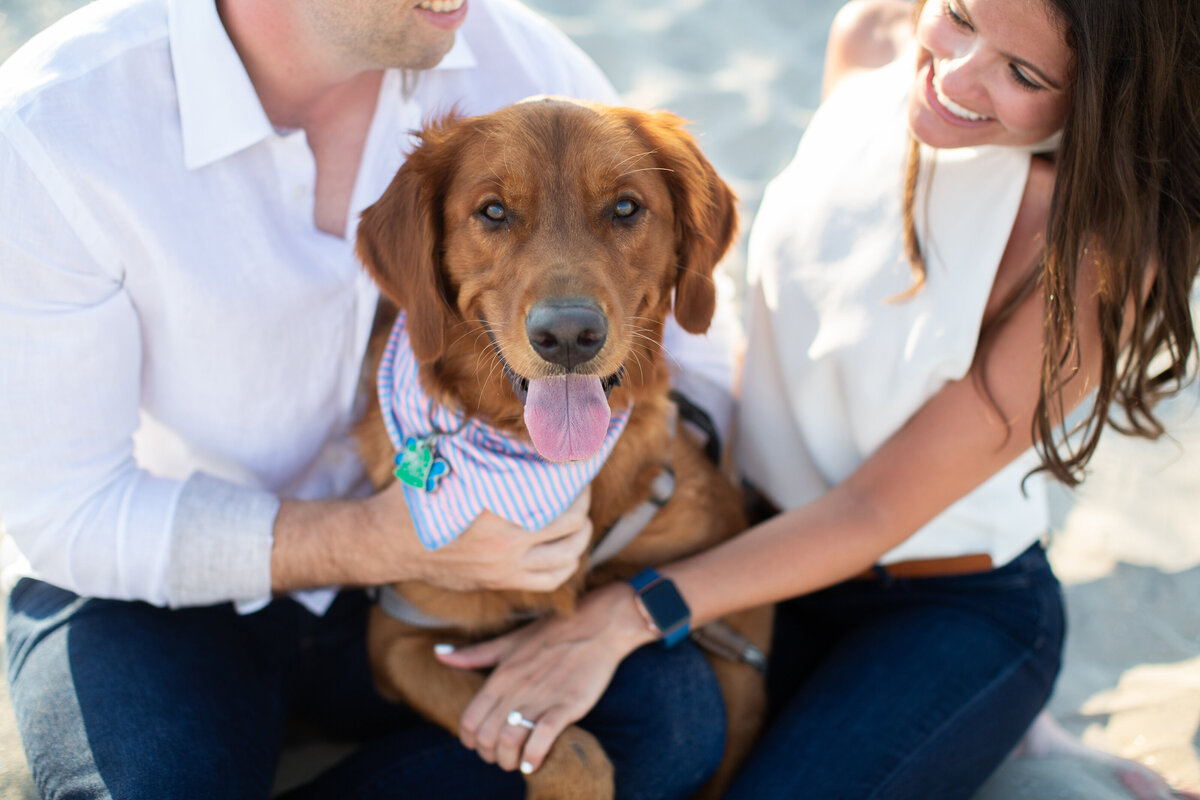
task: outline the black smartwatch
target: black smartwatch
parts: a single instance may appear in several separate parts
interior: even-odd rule
[[[647,568],[629,580],[636,593],[635,602],[644,614],[650,627],[659,634],[664,645],[669,647],[678,643],[688,636],[690,629],[690,610],[677,589],[673,581],[662,576],[652,568]]]

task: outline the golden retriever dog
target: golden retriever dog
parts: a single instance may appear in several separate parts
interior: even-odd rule
[[[710,547],[744,529],[740,494],[677,423],[669,385],[669,355],[662,350],[663,323],[672,312],[684,330],[698,334],[708,329],[717,302],[712,273],[736,234],[735,199],[675,116],[540,97],[479,117],[452,117],[429,126],[381,199],[364,212],[358,232],[358,254],[386,298],[405,313],[405,324],[421,387],[432,401],[533,445],[549,461],[583,460],[596,450],[613,413],[628,412],[628,422],[592,483],[591,518],[597,538],[622,516],[646,502],[656,478],[669,463],[675,491],[634,540],[596,569],[585,563],[561,589],[546,593],[500,591],[454,592],[416,582],[396,584],[393,591],[434,625],[427,628],[374,609],[369,626],[370,657],[376,681],[385,696],[408,704],[452,732],[485,678],[479,673],[446,668],[433,657],[434,642],[472,642],[511,629],[516,614],[569,613],[583,590]],[[613,796],[612,765],[592,735],[573,725],[561,737],[540,769],[526,778],[530,798],[605,798]],[[760,673],[745,663],[713,659],[726,700],[729,733],[725,761],[708,790],[717,791],[755,739],[766,702]],[[397,453],[374,406],[358,434],[375,485],[390,482]],[[768,647],[770,611],[758,610],[725,620],[759,648]]]

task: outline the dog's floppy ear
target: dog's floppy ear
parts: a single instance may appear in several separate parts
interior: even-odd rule
[[[440,262],[442,231],[442,205],[453,162],[447,156],[446,134],[457,120],[452,117],[425,128],[421,135],[421,143],[407,159],[379,200],[364,211],[358,227],[356,248],[358,256],[385,296],[406,312],[406,327],[414,355],[422,363],[434,361],[444,353],[453,312],[447,297]]]
[[[654,151],[674,202],[677,266],[674,313],[683,330],[701,334],[709,328],[716,306],[716,292],[713,271],[732,243],[737,229],[736,197],[702,153],[692,136],[684,128],[685,122],[674,115],[664,112],[648,113],[638,112],[632,121],[635,128]]]

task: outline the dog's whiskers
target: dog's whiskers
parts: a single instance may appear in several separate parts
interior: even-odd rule
[[[476,401],[477,405],[481,406],[483,402],[483,396],[485,388],[492,380],[495,372],[498,369],[504,370],[504,365],[500,356],[493,351],[491,358],[492,364],[487,376],[480,384],[480,390]],[[478,374],[478,363],[476,374]]]
[[[675,170],[665,167],[646,167],[626,171],[619,177],[625,177],[639,172],[650,171],[659,171],[673,173]]]
[[[489,335],[495,332],[490,329],[494,326],[499,328],[492,323],[479,321],[483,329],[482,331],[471,327],[476,320],[465,319],[457,322],[452,327],[452,331],[457,328],[465,328],[464,333],[450,343],[447,349],[453,348],[473,333],[475,334],[477,347],[477,340],[480,335]]]
[[[657,150],[650,150],[637,153],[629,156],[617,163],[614,168],[619,169],[623,167],[630,162],[638,160],[657,154]]]
[[[451,332],[459,328],[465,328],[464,332],[459,337],[455,339],[448,345],[447,349],[450,349],[456,346],[473,332],[470,326],[472,321],[468,319],[463,319],[455,323],[451,328]]]
[[[711,275],[705,274],[693,269],[685,267],[681,265],[679,269],[694,275],[696,275],[711,284],[715,284],[715,278]]]
[[[487,323],[484,323],[479,331],[476,332],[475,343],[476,347],[479,347],[479,337],[486,337],[489,345],[489,349],[494,351],[496,347],[496,335],[497,331],[493,330]]]
[[[677,358],[672,354],[661,339],[652,335],[652,333],[647,333],[647,329],[637,325],[628,325],[631,337],[637,337],[645,339],[648,343],[657,347],[658,351],[662,353],[674,363],[676,367],[682,367]],[[645,317],[632,316],[627,319],[632,320],[642,319],[645,320],[650,319]]]
[[[645,382],[645,378],[643,362],[641,354],[636,350],[631,350],[630,355],[632,358],[639,371],[639,381],[644,384]]]
[[[635,324],[631,324],[630,320],[637,319],[636,317],[627,317],[622,324],[625,336],[630,339],[646,339],[652,341],[652,338],[646,335],[643,331],[642,327]],[[633,360],[639,371],[639,382],[645,384],[645,373],[642,361],[642,355],[638,347],[635,346],[630,348],[629,355]]]
[[[658,150],[654,149],[635,154],[628,157],[615,165],[615,169],[620,169],[630,162],[638,161],[658,154]],[[646,170],[659,170],[669,172],[674,172],[669,168],[656,166],[627,171],[624,175],[632,174],[634,172]]]
[[[448,350],[452,349],[458,345],[462,341],[470,336],[472,332],[469,330],[461,334],[458,338],[453,340],[446,348]]]
[[[664,325],[663,320],[645,316],[631,315],[626,318],[629,320],[640,320],[651,324],[647,326],[643,326],[644,329],[649,330],[655,328],[661,329]]]

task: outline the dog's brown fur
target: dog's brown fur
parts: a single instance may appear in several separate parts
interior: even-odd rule
[[[432,397],[524,438],[523,409],[499,361],[523,378],[547,377],[565,370],[540,358],[525,336],[525,316],[533,302],[549,297],[585,297],[597,303],[610,323],[604,348],[574,371],[599,376],[626,373],[609,400],[613,408],[634,407],[627,427],[592,485],[591,519],[598,533],[649,497],[650,484],[668,457],[678,484],[672,499],[630,546],[591,573],[582,568],[562,588],[546,594],[508,591],[453,592],[413,581],[394,587],[421,611],[454,623],[454,630],[417,630],[374,609],[368,640],[375,679],[386,696],[404,701],[451,731],[484,680],[478,673],[444,668],[431,655],[434,642],[464,643],[509,629],[514,610],[570,613],[580,591],[710,547],[744,528],[739,494],[682,431],[671,430],[668,359],[661,346],[663,322],[672,311],[685,331],[706,331],[717,303],[711,272],[732,241],[736,226],[735,199],[674,116],[544,98],[471,119],[450,118],[428,128],[384,196],[363,214],[358,236],[359,255],[388,299],[407,312],[407,328],[423,386]],[[539,771],[527,779],[530,798],[611,798],[612,767],[593,736],[572,725],[559,739]],[[729,735],[725,761],[710,790],[717,791],[755,739],[765,703],[761,679],[749,666],[718,660],[713,663],[726,695]],[[376,408],[372,408],[360,433],[364,456],[376,486],[390,482],[394,453]],[[769,634],[769,611],[755,611],[728,620],[765,651]],[[491,202],[502,202],[508,217],[498,226],[480,212]],[[626,220],[614,214],[614,203],[631,198],[641,210]]]

